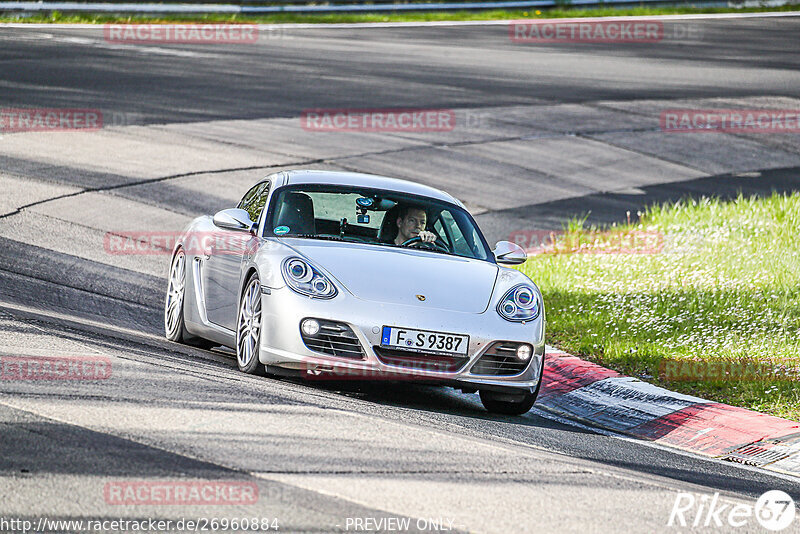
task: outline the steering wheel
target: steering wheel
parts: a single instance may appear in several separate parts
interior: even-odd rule
[[[438,250],[443,252],[450,253],[449,247],[437,239],[436,241],[432,242],[424,242],[421,237],[417,236],[418,237],[413,237],[403,242],[401,246],[408,246],[422,248],[427,248],[433,250]]]

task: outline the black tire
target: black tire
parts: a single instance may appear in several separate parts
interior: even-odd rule
[[[185,326],[184,316],[186,269],[186,257],[184,251],[179,248],[172,260],[164,309],[164,322],[166,338],[171,341],[196,347],[206,350],[218,345],[208,340],[189,334]],[[173,291],[175,280],[172,274],[178,274],[178,280],[182,280],[180,289]],[[171,306],[175,308],[171,314]]]
[[[483,405],[488,412],[492,413],[508,415],[521,415],[528,412],[534,404],[536,399],[536,394],[528,393],[523,393],[519,394],[515,393],[503,393],[487,390],[480,390],[479,394]]]
[[[248,278],[237,309],[236,338],[236,347],[237,365],[240,371],[249,374],[264,376],[266,373],[265,366],[259,362],[259,350],[262,327],[262,318],[261,311],[262,302],[260,281],[255,273]],[[257,330],[255,336],[252,334],[256,316],[258,317]]]
[[[532,393],[508,391],[506,392],[501,392],[489,390],[480,390],[479,394],[483,405],[488,412],[493,413],[507,415],[521,415],[527,413],[533,406],[537,398],[543,380],[544,358],[543,354],[538,383],[534,392]]]
[[[184,343],[185,332],[184,313],[183,307],[185,290],[186,274],[186,257],[183,249],[178,249],[171,262],[166,296],[164,310],[164,319],[165,335],[168,340],[180,343]]]

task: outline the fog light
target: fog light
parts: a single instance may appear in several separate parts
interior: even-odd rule
[[[304,334],[311,336],[316,335],[320,329],[320,325],[317,320],[313,319],[306,319],[301,323],[301,328]]]
[[[531,346],[527,344],[522,344],[517,348],[516,355],[517,358],[522,361],[526,361],[530,359],[532,352]]]

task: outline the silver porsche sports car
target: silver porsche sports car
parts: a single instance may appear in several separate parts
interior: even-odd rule
[[[545,315],[541,293],[534,283],[520,271],[503,266],[525,262],[526,254],[518,245],[502,241],[492,250],[464,205],[447,193],[417,183],[364,174],[304,170],[274,173],[248,190],[237,207],[194,219],[177,241],[172,257],[165,308],[165,336],[173,341],[205,346],[223,345],[235,350],[241,372],[362,380],[406,380],[450,386],[471,394],[479,390],[482,403],[492,413],[525,414],[536,400],[543,372]]]

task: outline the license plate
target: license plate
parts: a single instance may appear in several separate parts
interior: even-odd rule
[[[467,355],[470,336],[448,333],[384,326],[382,330],[381,345],[386,347],[425,352],[449,354]]]

